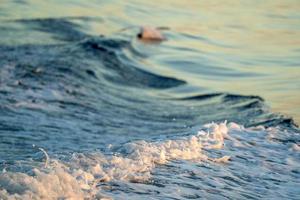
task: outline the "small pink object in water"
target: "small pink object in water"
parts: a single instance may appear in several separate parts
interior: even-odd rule
[[[145,26],[146,27],[142,27],[138,35],[137,36],[139,39],[147,41],[161,41],[165,40],[165,38],[162,34],[157,28]]]

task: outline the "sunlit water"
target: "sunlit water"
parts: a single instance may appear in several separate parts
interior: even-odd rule
[[[75,1],[1,0],[0,5],[0,168],[0,199],[200,199],[300,199],[300,170],[300,133],[297,124],[300,119],[300,6],[299,1],[145,1]],[[145,43],[135,38],[141,25],[146,25],[169,28],[162,31],[168,40],[161,43]]]

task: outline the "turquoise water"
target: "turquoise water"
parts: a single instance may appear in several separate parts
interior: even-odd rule
[[[150,2],[144,1],[128,1],[124,2],[114,1],[107,2],[103,1],[49,1],[45,2],[37,1],[1,1],[0,20],[7,26],[13,27],[1,34],[1,43],[9,44],[32,43],[51,43],[56,42],[52,34],[46,31],[41,31],[34,25],[25,27],[21,24],[9,23],[9,21],[23,19],[64,18],[76,24],[79,30],[92,35],[98,35],[117,36],[132,39],[136,33],[137,29],[122,32],[118,31],[126,27],[147,25],[168,27],[171,29],[163,32],[169,39],[165,43],[153,47],[136,45],[135,47],[145,54],[141,61],[147,64],[143,66],[148,70],[167,75],[185,79],[192,85],[198,88],[202,88],[203,92],[210,91],[226,91],[234,93],[249,95],[258,95],[266,99],[272,110],[288,115],[299,121],[300,98],[299,94],[300,86],[299,54],[300,22],[300,5],[298,0],[290,1],[215,1],[211,2],[199,1],[184,2],[180,1],[154,1]],[[197,88],[195,93],[200,92]]]
[[[299,199],[300,133],[298,125],[300,118],[300,5],[299,1],[151,1],[73,1],[1,0],[0,5],[0,171],[0,199],[231,199]],[[144,42],[136,38],[141,26],[166,27],[161,33],[168,39],[159,43]]]

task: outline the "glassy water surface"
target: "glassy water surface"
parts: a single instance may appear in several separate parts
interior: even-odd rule
[[[164,199],[299,199],[300,136],[298,125],[300,118],[300,1],[163,1],[104,1],[98,0],[88,1],[78,0],[74,1],[0,0],[0,170],[0,199]],[[148,43],[137,40],[135,36],[143,25],[168,28],[162,31],[167,40],[161,43]]]

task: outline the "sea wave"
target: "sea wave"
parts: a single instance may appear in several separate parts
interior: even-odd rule
[[[144,57],[128,38],[120,38],[88,35],[77,30],[75,25],[66,19],[32,19],[18,22],[52,34],[57,39],[63,41],[52,44],[40,44],[0,45],[0,133],[1,139],[0,168],[3,172],[0,176],[0,199],[59,199],[132,198],[140,199],[141,195],[151,194],[159,199],[172,199],[209,197],[214,198],[262,198],[264,193],[269,197],[296,197],[298,192],[292,189],[299,185],[299,129],[291,118],[271,111],[263,98],[259,96],[235,94],[195,89],[185,80],[163,74],[153,72],[147,64],[142,61]],[[237,123],[224,124],[226,119]],[[199,130],[199,124],[206,124]]]
[[[237,124],[233,123],[226,124],[226,122],[218,124],[214,123],[204,125],[203,127],[196,135],[163,141],[150,142],[144,141],[139,141],[128,143],[120,147],[119,153],[115,153],[111,152],[112,155],[106,155],[99,152],[86,154],[80,153],[75,154],[70,158],[68,162],[55,159],[49,159],[45,151],[46,165],[38,168],[33,168],[27,173],[3,171],[0,175],[0,197],[3,199],[66,199],[101,199],[105,197],[101,192],[101,183],[119,180],[133,182],[144,182],[151,179],[151,171],[158,165],[163,165],[174,160],[190,160],[193,162],[210,162],[225,163],[229,162],[230,155],[225,155],[219,158],[212,158],[205,154],[204,150],[211,151],[222,149],[225,144],[226,139],[233,141],[236,145],[241,146],[241,142],[230,136],[230,132],[235,131],[242,133],[249,130]]]

